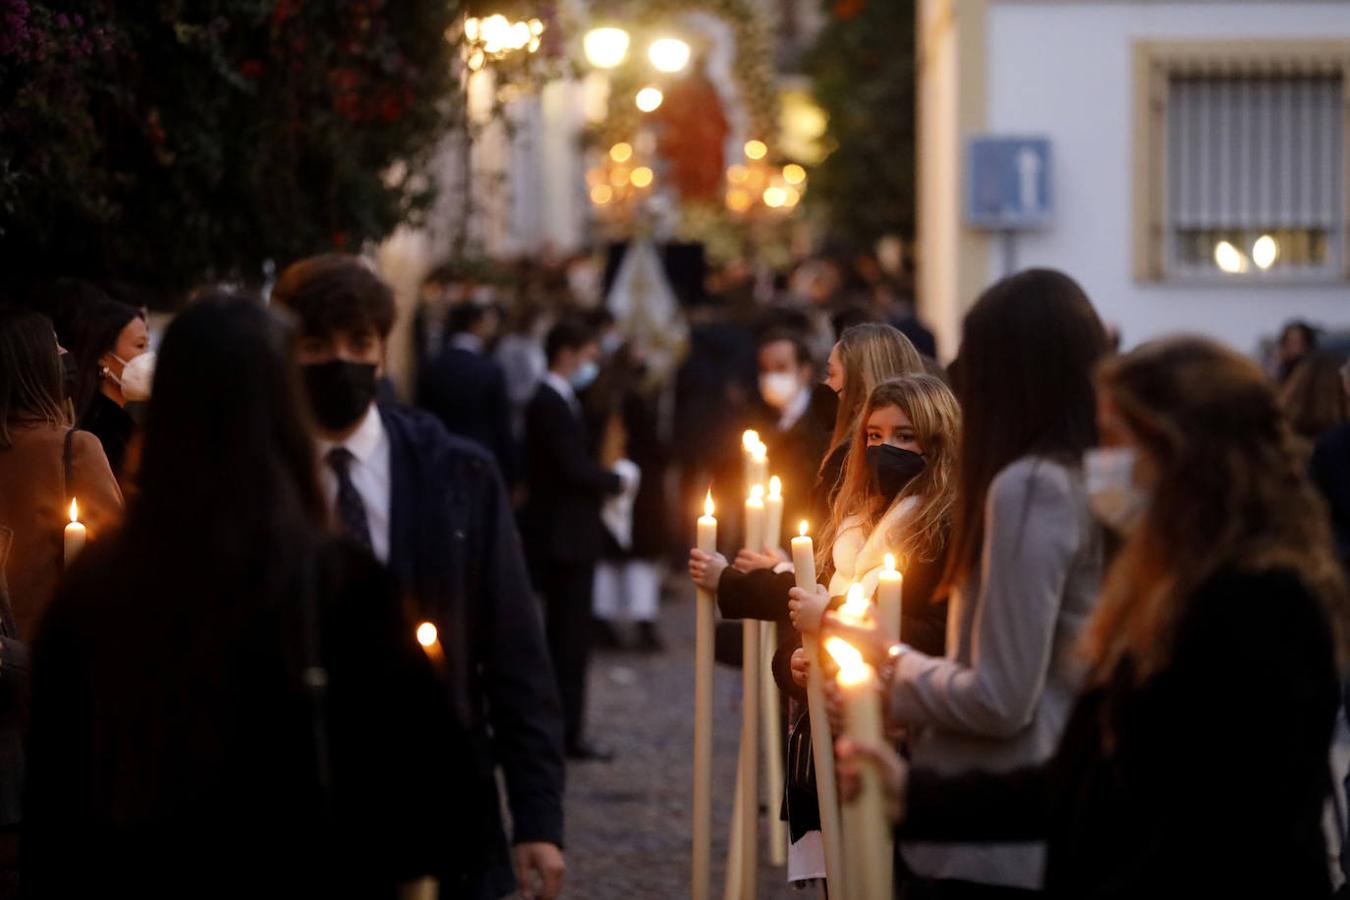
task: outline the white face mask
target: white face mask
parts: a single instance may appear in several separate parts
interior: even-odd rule
[[[1151,500],[1150,493],[1135,483],[1134,474],[1138,456],[1133,448],[1098,448],[1086,451],[1084,458],[1084,473],[1091,507],[1095,515],[1107,526],[1121,534],[1128,534],[1140,521]]]
[[[801,383],[795,374],[783,372],[761,373],[759,380],[759,387],[761,395],[769,405],[779,410],[784,409],[797,395],[801,389]]]
[[[125,399],[130,402],[149,400],[156,362],[156,354],[151,350],[134,357],[130,360],[123,360],[114,353],[112,357],[124,366],[120,378],[105,368],[107,376],[118,384]]]

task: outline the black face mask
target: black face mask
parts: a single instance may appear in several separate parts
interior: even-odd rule
[[[366,411],[375,397],[376,385],[376,365],[370,364],[333,360],[328,362],[301,366],[303,381],[316,421],[324,429],[331,432],[344,431],[354,425]]]
[[[873,474],[874,482],[888,504],[925,468],[926,462],[921,455],[891,445],[884,444],[867,447],[866,452],[866,461]]]
[[[824,382],[819,382],[813,387],[809,403],[809,410],[819,424],[828,432],[833,432],[836,422],[839,404],[839,395]]]

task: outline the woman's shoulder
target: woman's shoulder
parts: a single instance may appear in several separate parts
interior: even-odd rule
[[[1075,466],[1071,466],[1060,460],[1038,455],[1028,455],[1019,458],[1001,469],[991,482],[989,490],[990,500],[997,504],[1009,503],[1024,504],[1036,499],[1067,500],[1078,498],[1083,493],[1081,471]]]

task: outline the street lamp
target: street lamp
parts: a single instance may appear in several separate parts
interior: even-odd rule
[[[664,73],[676,73],[682,71],[688,64],[691,54],[691,48],[685,41],[675,38],[662,38],[652,42],[648,49],[649,60],[656,69]]]
[[[638,91],[635,100],[637,108],[644,113],[650,113],[660,107],[664,100],[664,96],[661,90],[653,86],[649,86]]]
[[[630,39],[628,33],[620,28],[607,26],[592,29],[586,33],[583,39],[583,48],[587,59],[594,67],[602,69],[613,69],[622,63],[626,57]]]

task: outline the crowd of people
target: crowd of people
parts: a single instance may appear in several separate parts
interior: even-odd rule
[[[1252,890],[1278,896],[1326,896],[1343,884],[1344,774],[1329,765],[1350,638],[1344,571],[1350,563],[1350,372],[1305,322],[1286,327],[1271,371],[1210,340],[1175,336],[1119,353],[1082,288],[1062,272],[1030,269],[990,286],[965,316],[957,358],[945,368],[900,285],[868,260],[810,262],[764,297],[751,279],[684,299],[689,333],[678,366],[660,373],[642,333],[605,310],[488,291],[442,269],[427,281],[415,328],[414,404],[399,403],[388,375],[396,308],[391,288],[360,258],[326,254],[290,264],[264,298],[225,287],[198,290],[158,337],[137,305],[73,281],[0,308],[0,896],[79,896],[126,883],[146,895],[296,892],[389,897],[417,886],[448,898],[557,897],[565,871],[562,801],[566,760],[603,764],[614,752],[587,728],[586,675],[593,646],[664,653],[658,622],[667,562],[684,555],[696,497],[740,495],[740,430],[757,428],[785,485],[785,522],[812,521],[820,585],[797,588],[790,555],[775,545],[687,555],[689,578],[718,597],[718,659],[740,665],[740,620],[774,622],[785,756],[789,881],[824,882],[825,861],[806,698],[809,641],[846,636],[882,674],[889,740],[835,745],[846,800],[865,765],[882,770],[896,835],[896,889],[903,897],[1107,896]],[[888,553],[905,574],[899,632],[859,625],[836,611],[852,585],[874,594]],[[66,537],[77,518],[87,547]]]

